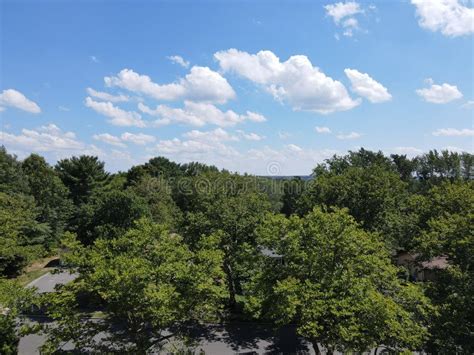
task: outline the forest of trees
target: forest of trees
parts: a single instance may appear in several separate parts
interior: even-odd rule
[[[144,353],[160,347],[169,336],[185,339],[190,327],[203,322],[265,322],[275,326],[295,325],[299,334],[321,351],[361,352],[382,345],[395,352],[425,351],[433,354],[474,353],[474,155],[433,151],[412,159],[402,155],[387,155],[362,149],[332,158],[314,168],[311,179],[277,179],[236,174],[199,163],[178,164],[162,157],[154,158],[125,172],[109,173],[99,158],[85,155],[61,160],[53,167],[36,153],[20,161],[3,147],[0,151],[0,309],[8,309],[0,319],[0,353],[15,353],[19,336],[25,332],[41,332],[48,338],[42,352],[54,353],[67,341],[79,351]],[[33,260],[59,253],[66,267],[79,274],[77,280],[58,288],[56,292],[40,296],[20,286],[16,279]],[[427,282],[418,282],[407,276],[407,270],[397,264],[397,254],[408,251],[420,263],[442,256],[447,258],[449,267],[438,270],[434,279]],[[18,327],[17,316],[28,311],[34,303],[53,321],[54,326]],[[90,315],[102,313],[99,321]],[[98,340],[98,333],[109,335]]]

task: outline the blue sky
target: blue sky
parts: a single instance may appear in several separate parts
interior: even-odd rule
[[[16,1],[2,0],[1,4],[0,143],[21,158],[32,152],[41,153],[52,163],[61,158],[84,153],[98,155],[112,171],[123,170],[160,154],[178,162],[199,161],[242,172],[285,175],[310,173],[315,164],[332,155],[361,147],[412,156],[434,148],[473,152],[474,133],[473,55],[474,12],[472,2],[459,0],[354,1]]]

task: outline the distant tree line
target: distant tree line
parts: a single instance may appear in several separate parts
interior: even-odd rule
[[[85,155],[61,160],[51,167],[41,156],[33,154],[21,161],[1,147],[0,154],[0,306],[9,309],[9,314],[0,318],[0,353],[15,353],[18,333],[15,329],[15,317],[33,302],[40,303],[54,323],[34,330],[45,333],[48,340],[41,351],[52,354],[68,341],[81,351],[144,353],[161,348],[171,336],[186,339],[188,330],[198,323],[231,321],[268,322],[277,327],[291,324],[319,351],[361,352],[381,345],[396,352],[423,350],[432,353],[474,353],[474,222],[474,155],[435,150],[412,159],[404,155],[386,155],[362,149],[329,159],[315,167],[311,179],[275,179],[236,174],[200,163],[178,164],[162,157],[154,158],[125,172],[108,173],[99,158]],[[13,281],[31,261],[59,252],[66,266],[80,275],[75,281],[39,299]],[[449,267],[439,270],[434,281],[423,283],[411,281],[396,263],[396,254],[402,251],[412,253],[420,263],[440,256],[447,257]],[[90,317],[98,311],[103,315],[100,320]]]

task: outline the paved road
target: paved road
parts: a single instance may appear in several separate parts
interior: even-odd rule
[[[243,354],[315,354],[313,346],[297,335],[294,327],[284,327],[275,333],[269,326],[245,323],[226,325],[207,325],[193,331],[192,337],[196,340],[195,350],[197,355],[201,349],[206,354],[230,355]],[[54,274],[48,273],[30,283],[27,287],[37,287],[39,293],[53,292],[56,285],[60,284],[64,284],[75,279],[78,276],[66,271]],[[18,354],[25,355],[39,354],[38,348],[44,343],[44,337],[39,335],[29,335],[20,339]]]
[[[307,343],[302,339],[296,336],[294,328],[287,327],[275,333],[270,328],[256,325],[249,324],[233,325],[222,326],[207,326],[202,329],[197,329],[193,337],[196,342],[194,348],[195,354],[199,354],[201,350],[206,354],[228,355],[241,354],[315,354],[311,345]],[[36,335],[30,335],[22,338],[21,337],[18,354],[22,355],[39,354],[38,348],[43,344],[44,337]],[[173,351],[173,345],[165,346],[164,354]]]
[[[52,292],[54,291],[56,285],[61,284],[65,284],[74,280],[77,276],[77,274],[72,274],[67,271],[61,271],[58,273],[53,273],[49,272],[28,284],[27,287],[37,287],[37,292],[41,293]]]

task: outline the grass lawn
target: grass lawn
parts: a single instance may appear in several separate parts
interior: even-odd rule
[[[40,277],[50,271],[54,269],[53,267],[46,267],[50,262],[58,258],[57,256],[52,256],[40,259],[35,261],[25,268],[25,272],[16,278],[22,285],[26,285],[32,281]]]

